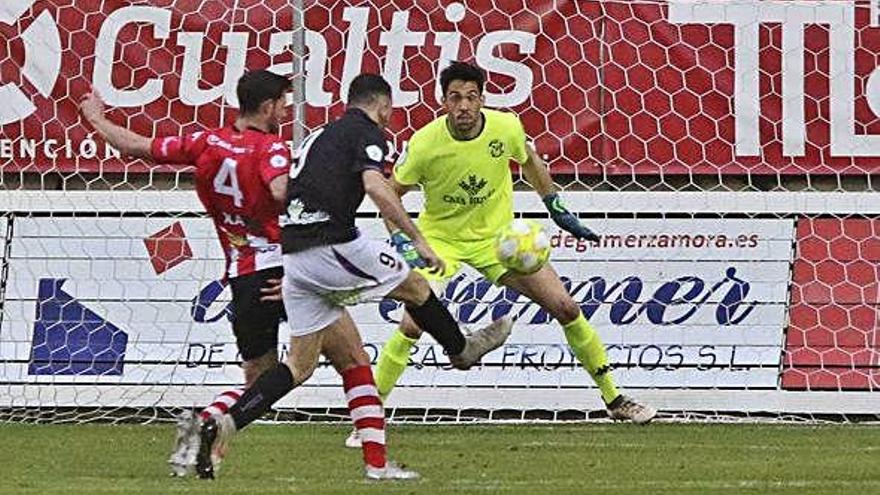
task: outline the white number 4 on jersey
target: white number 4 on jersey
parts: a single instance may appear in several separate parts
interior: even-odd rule
[[[237,165],[237,161],[231,158],[226,158],[222,163],[213,181],[214,189],[216,193],[232,197],[235,207],[243,207],[243,195],[240,190],[236,172]]]

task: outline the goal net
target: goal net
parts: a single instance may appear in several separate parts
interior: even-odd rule
[[[440,115],[437,72],[452,59],[473,60],[487,71],[486,105],[518,113],[539,154],[545,158],[571,209],[602,237],[599,243],[580,242],[551,224],[538,197],[521,179],[516,181],[515,214],[543,221],[553,242],[553,265],[605,342],[620,388],[657,406],[667,418],[872,419],[880,412],[880,319],[880,206],[875,179],[880,160],[880,14],[877,1],[486,1],[408,0],[404,1],[164,0],[104,3],[95,11],[71,0],[18,0],[0,6],[0,228],[3,234],[0,297],[0,421],[149,420],[201,405],[244,380],[230,326],[230,291],[221,279],[223,255],[192,188],[191,169],[127,160],[96,137],[77,114],[77,99],[93,86],[112,107],[108,117],[145,135],[172,135],[229,124],[236,115],[235,81],[245,69],[266,68],[293,76],[292,122],[281,130],[292,143],[342,113],[347,85],[360,71],[380,72],[391,83],[396,110],[388,134],[394,150],[400,151],[413,131]],[[506,313],[517,321],[510,341],[469,372],[452,371],[439,346],[425,337],[414,349],[408,369],[387,405],[392,418],[404,420],[556,420],[604,418],[599,394],[566,345],[558,323],[537,305],[466,270],[453,279],[441,297],[464,325],[479,326]],[[347,415],[338,375],[325,363],[310,381],[278,404],[278,419],[341,419]],[[352,308],[370,356],[375,358],[402,314],[394,302]],[[365,203],[359,219],[366,236],[386,236],[374,208]],[[415,215],[422,199],[414,193],[404,202]],[[280,328],[281,355],[286,355],[286,330]]]

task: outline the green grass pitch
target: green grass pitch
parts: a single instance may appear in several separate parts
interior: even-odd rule
[[[644,427],[621,424],[598,423],[569,425],[512,425],[404,426],[392,425],[389,434],[391,456],[419,470],[424,477],[416,483],[368,483],[361,478],[360,452],[343,448],[342,443],[349,429],[342,425],[256,425],[238,435],[216,481],[169,478],[165,463],[174,433],[172,425],[0,425],[0,493],[21,494],[85,493],[154,494],[198,493],[263,494],[285,493],[384,494],[464,494],[468,493],[577,494],[624,493],[647,494],[781,493],[794,494],[880,494],[880,426],[804,426],[729,424],[656,424]]]

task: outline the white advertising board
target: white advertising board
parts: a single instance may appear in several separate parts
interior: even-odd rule
[[[207,385],[212,389],[238,384],[241,379],[232,332],[224,315],[231,296],[217,281],[222,273],[222,256],[210,222],[201,218],[154,217],[41,217],[16,219],[0,344],[4,380],[10,384],[51,383],[57,391],[85,386],[114,387],[114,393],[94,394],[98,403],[115,396],[121,405],[155,400],[187,405],[187,398],[172,392],[183,387]],[[662,389],[702,389],[707,388],[776,389],[779,370],[794,221],[779,219],[602,219],[588,222],[604,239],[597,247],[577,242],[546,221],[554,245],[553,264],[608,347],[617,382],[623,387]],[[427,336],[414,351],[411,365],[401,382],[401,389],[508,389],[514,398],[517,390],[590,388],[592,384],[567,347],[559,325],[541,308],[509,290],[491,285],[470,269],[453,278],[444,295],[454,316],[468,326],[481,326],[509,310],[518,320],[508,344],[486,357],[483,366],[466,373],[444,369],[447,360]],[[400,316],[400,307],[388,301],[351,308],[371,356],[375,357]],[[179,222],[192,255],[158,275],[144,239]],[[337,388],[340,381],[330,367],[321,367],[301,396],[316,388]],[[87,405],[87,395],[55,393],[52,397],[62,405]],[[360,219],[365,236],[381,237],[385,229],[377,219]],[[501,408],[488,395],[484,404],[477,398],[471,407]],[[46,356],[63,356],[75,364],[46,363]],[[323,405],[333,408],[342,404],[341,399]],[[287,334],[281,329],[282,352]]]

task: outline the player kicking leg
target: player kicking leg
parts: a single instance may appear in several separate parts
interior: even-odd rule
[[[538,304],[561,323],[567,341],[577,357],[598,387],[610,417],[616,420],[628,420],[638,424],[650,422],[656,414],[656,410],[618,392],[612,377],[604,346],[596,333],[567,291],[556,273],[549,264],[534,274],[522,275],[509,271],[502,266],[495,253],[492,241],[459,245],[438,239],[429,239],[429,243],[444,260],[447,268],[445,273],[439,275],[424,273],[435,287],[441,287],[458,272],[462,263],[467,263],[493,283],[513,288]],[[400,325],[382,348],[374,372],[379,393],[384,403],[407,367],[413,346],[417,343],[422,333],[418,324],[405,312]],[[358,432],[355,428],[345,440],[345,445],[350,448],[360,448],[361,442]]]
[[[315,368],[322,348],[342,375],[352,418],[362,440],[366,478],[371,479],[414,479],[418,474],[385,462],[384,412],[366,355],[355,327],[342,305],[380,299],[384,295],[404,302],[413,318],[446,343],[448,353],[455,339],[448,336],[461,335],[456,322],[435,297],[424,277],[407,270],[406,264],[392,249],[382,242],[359,238],[348,243],[316,248],[285,256],[284,302],[288,313],[298,315],[289,324],[291,330],[290,355],[287,360],[262,376],[224,416],[207,419],[201,429],[201,445],[197,461],[197,472],[201,478],[212,478],[215,459],[211,452],[222,451],[233,434],[263,415],[271,405],[310,377]],[[482,332],[508,334],[512,323],[508,317],[489,324]],[[480,358],[475,352],[467,363],[472,364]],[[466,348],[473,343],[466,340],[456,345]],[[355,356],[346,361],[347,354]]]

